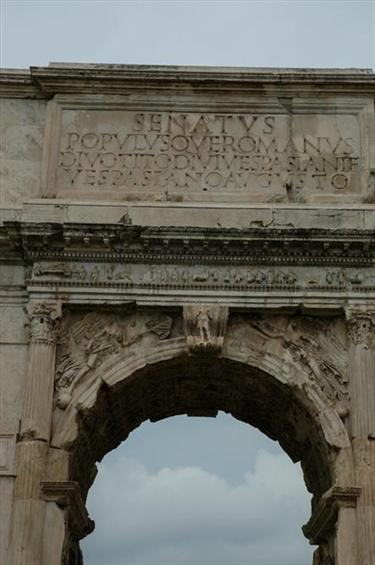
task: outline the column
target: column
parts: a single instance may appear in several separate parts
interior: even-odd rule
[[[17,448],[17,472],[12,520],[11,544],[10,549],[11,565],[41,565],[41,557],[45,506],[40,485],[45,478],[45,471],[49,445],[53,404],[55,358],[58,324],[61,317],[61,304],[56,302],[32,302],[27,306],[30,328],[29,356],[25,388],[24,405]]]
[[[356,472],[356,483],[361,489],[361,494],[357,503],[357,527],[359,550],[361,565],[375,565],[375,559],[375,310],[363,309],[349,309],[347,313],[349,342],[349,355],[348,362],[351,403],[351,432]]]

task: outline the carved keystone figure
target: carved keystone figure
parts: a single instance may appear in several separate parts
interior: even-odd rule
[[[209,312],[209,309],[203,309],[198,312],[196,316],[196,324],[199,331],[202,342],[211,342],[210,322],[212,319]]]
[[[184,319],[185,331],[188,346],[191,352],[210,351],[217,353],[220,351],[223,345],[228,316],[228,308],[224,306],[214,305],[184,305]]]

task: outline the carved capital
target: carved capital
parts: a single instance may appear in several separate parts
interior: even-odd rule
[[[26,310],[29,322],[28,323],[30,335],[30,341],[33,343],[56,343],[58,326],[62,315],[61,302],[52,302],[44,301],[42,302],[31,302],[27,305]]]
[[[371,169],[369,172],[367,185],[367,189],[362,198],[362,202],[369,204],[374,204],[375,202],[375,169]]]
[[[185,305],[183,310],[185,331],[188,346],[191,352],[197,353],[201,352],[206,353],[218,353],[221,349],[223,345],[225,332],[229,313],[228,307],[219,305],[201,304],[197,305]]]
[[[348,336],[353,344],[368,349],[375,346],[375,311],[355,310],[347,310]]]

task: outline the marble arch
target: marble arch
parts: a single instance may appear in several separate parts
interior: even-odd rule
[[[218,410],[222,410],[256,427],[280,443],[295,462],[301,460],[309,490],[313,493],[313,510],[324,495],[332,497],[329,504],[334,506],[333,499],[353,500],[349,509],[331,510],[330,519],[319,534],[322,550],[331,556],[334,552],[332,525],[340,513],[353,513],[353,504],[357,493],[348,488],[354,476],[350,441],[345,425],[347,395],[343,365],[342,383],[333,391],[330,370],[333,356],[339,359],[346,345],[340,341],[342,327],[338,319],[316,319],[306,316],[286,316],[249,317],[235,314],[230,318],[222,351],[211,350],[211,342],[202,342],[200,336],[195,335],[196,342],[192,349],[188,347],[186,337],[181,335],[182,321],[177,313],[163,315],[150,325],[154,318],[147,311],[122,316],[103,314],[102,324],[110,328],[117,324],[118,337],[123,341],[127,328],[139,328],[132,336],[127,335],[117,353],[111,355],[76,384],[74,380],[67,386],[57,387],[55,394],[54,424],[51,445],[66,462],[62,480],[79,486],[84,498],[95,475],[94,463],[119,444],[134,428],[147,419],[153,421],[179,414],[215,416]],[[63,526],[68,523],[69,509],[61,512],[61,529],[66,530],[65,536],[56,529],[60,542],[64,540],[62,553],[78,559],[77,532]],[[97,312],[72,317],[62,333],[72,333],[86,321],[94,322]],[[69,372],[74,356],[66,363],[67,348],[57,358],[57,372],[61,366],[70,367],[60,377],[61,382]],[[308,342],[320,352],[306,364],[304,357]],[[90,521],[86,515],[81,528],[81,536],[90,530]],[[320,331],[324,340],[330,340],[330,346],[314,343]],[[140,330],[148,327],[158,332],[153,335]],[[45,561],[52,564],[55,548]],[[207,305],[208,312],[217,310],[217,306]],[[288,354],[294,347],[295,355]],[[75,378],[80,375],[76,367]]]
[[[28,71],[4,70],[1,75],[2,139],[5,175],[1,186],[0,255],[1,356],[0,405],[0,562],[9,565],[81,565],[79,542],[93,527],[85,506],[86,493],[95,476],[95,463],[145,419],[155,420],[180,413],[213,416],[222,409],[278,440],[293,460],[301,460],[308,489],[313,493],[312,514],[303,532],[317,548],[313,565],[375,565],[375,166],[374,73],[368,70],[302,70],[182,68],[53,64]]]

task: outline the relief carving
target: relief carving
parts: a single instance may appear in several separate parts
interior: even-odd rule
[[[224,306],[201,304],[199,305],[185,305],[183,310],[184,318],[185,332],[188,346],[191,352],[213,352],[218,353],[221,349],[223,345],[229,312],[228,308]]]
[[[72,269],[70,265],[63,263],[57,264],[49,264],[45,265],[39,264],[35,264],[34,267],[32,277],[39,277],[45,275],[49,275],[61,277],[72,277]]]
[[[375,278],[372,269],[367,269],[360,273],[355,269],[331,268],[326,269],[316,268],[302,269],[298,266],[293,270],[278,268],[265,268],[237,266],[229,267],[221,266],[215,267],[188,265],[160,265],[130,264],[125,267],[119,263],[96,264],[78,263],[48,263],[36,262],[33,267],[32,279],[37,285],[49,283],[53,285],[58,283],[62,285],[86,285],[113,287],[120,285],[128,285],[134,287],[138,287],[185,288],[199,288],[204,287],[216,289],[245,289],[261,291],[277,290],[290,291],[313,288],[321,290],[342,290],[361,291],[362,287],[374,286]]]
[[[345,272],[341,269],[339,270],[330,270],[326,272],[326,283],[330,286],[340,286],[338,287],[346,286],[347,282],[347,277]]]
[[[251,326],[268,339],[278,339],[293,362],[302,365],[310,376],[311,381],[317,384],[322,391],[330,398],[337,407],[342,417],[347,416],[348,382],[346,363],[346,349],[341,336],[340,328],[335,328],[334,321],[319,320],[308,316],[298,316],[290,319],[283,317],[253,317],[249,322]]]
[[[375,169],[374,169],[370,171],[366,191],[362,198],[362,202],[365,203],[370,204],[374,204],[375,202]]]
[[[172,318],[166,315],[160,315],[153,317],[149,320],[145,324],[148,330],[152,333],[158,336],[160,340],[164,340],[168,338],[170,334],[172,325]]]
[[[72,389],[91,371],[102,365],[107,359],[120,353],[125,347],[129,346],[148,334],[155,335],[158,339],[163,340],[169,337],[172,326],[172,318],[165,314],[143,317],[138,321],[135,316],[117,316],[113,314],[90,312],[71,322],[67,320],[61,332],[61,338],[57,354],[55,386],[57,405],[64,410],[72,398]]]

